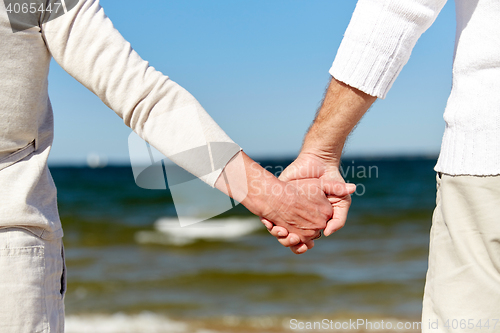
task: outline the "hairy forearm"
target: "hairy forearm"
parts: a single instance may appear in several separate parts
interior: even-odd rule
[[[301,153],[310,153],[330,161],[338,166],[344,145],[347,138],[350,133],[359,121],[375,101],[376,97],[367,94],[332,78],[323,102],[305,138]]]

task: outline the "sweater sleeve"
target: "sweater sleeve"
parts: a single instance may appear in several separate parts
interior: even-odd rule
[[[432,24],[445,4],[447,0],[359,0],[330,71],[331,75],[337,79],[370,95],[381,98],[385,98],[396,78],[408,60],[412,50],[419,38]]]
[[[133,131],[174,162],[213,187],[223,168],[240,149],[213,120],[192,95],[176,83],[152,67],[138,55],[115,28],[104,12],[98,0],[74,0],[71,8],[65,8],[66,13],[57,17],[43,17],[42,35],[49,51],[62,68],[95,94],[109,107],[116,112]],[[56,3],[61,0],[50,0],[49,3]]]

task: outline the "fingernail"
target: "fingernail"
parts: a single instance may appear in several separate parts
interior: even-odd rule
[[[282,231],[280,231],[276,234],[280,237],[286,236],[284,235],[286,234]]]

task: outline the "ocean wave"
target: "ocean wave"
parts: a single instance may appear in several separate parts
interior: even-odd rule
[[[212,219],[182,227],[177,219],[173,218],[159,218],[154,225],[155,231],[140,231],[135,234],[135,241],[140,244],[158,244],[180,246],[188,245],[200,240],[207,241],[233,241],[257,231],[263,225],[255,218],[240,218]]]
[[[66,317],[65,330],[66,333],[156,333],[183,333],[187,332],[206,333],[208,331],[194,331],[190,329],[188,324],[181,322],[172,320],[164,316],[152,313],[145,312],[137,315],[127,315],[122,313],[118,313],[111,315],[70,315]]]
[[[229,333],[259,333],[266,332],[285,333],[297,331],[318,332],[352,332],[365,333],[376,332],[381,333],[396,332],[415,333],[420,331],[421,325],[420,321],[390,317],[380,317],[357,315],[346,316],[339,314],[331,316],[318,316],[306,318],[302,317],[284,317],[268,316],[244,317],[231,315],[215,318],[198,319],[185,321],[173,320],[164,315],[151,312],[144,312],[139,314],[131,315],[120,313],[108,315],[103,314],[71,315],[66,317],[65,333],[216,333],[220,332]]]

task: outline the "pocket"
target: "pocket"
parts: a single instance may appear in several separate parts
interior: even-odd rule
[[[25,158],[31,154],[35,151],[35,140],[33,140],[33,141],[24,147],[16,151],[1,159],[0,160],[0,170],[2,170],[20,161]]]
[[[442,174],[441,172],[437,172],[436,175],[436,186],[438,190],[440,186],[441,184],[442,178]]]
[[[437,172],[436,175],[436,210],[440,203],[440,197],[442,178],[442,174],[441,172]],[[434,218],[433,219],[434,221]]]
[[[22,333],[45,332],[47,325],[45,297],[44,287],[45,283],[45,261],[43,241],[27,232],[12,228],[0,231],[0,293],[2,297],[0,304],[0,333]]]
[[[64,245],[61,244],[61,248],[62,264],[61,286],[60,292],[63,299],[66,293],[67,287],[67,281],[66,277],[67,271],[66,267],[65,258]]]

